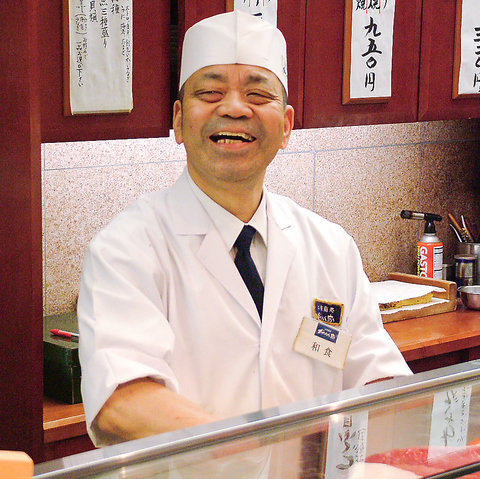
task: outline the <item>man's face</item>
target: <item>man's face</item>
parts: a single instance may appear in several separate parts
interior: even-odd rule
[[[190,175],[201,188],[207,185],[224,187],[237,182],[256,184],[262,183],[266,168],[275,156],[278,150],[286,147],[293,125],[293,110],[291,106],[284,107],[282,85],[276,76],[268,70],[257,66],[233,64],[206,67],[196,72],[185,82],[183,102],[175,102],[174,113],[174,128],[176,141],[185,145]]]

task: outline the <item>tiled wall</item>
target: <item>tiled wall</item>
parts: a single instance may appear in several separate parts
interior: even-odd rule
[[[294,131],[288,148],[280,153],[269,168],[265,183],[270,190],[289,196],[302,205],[343,226],[356,240],[361,252],[366,272],[372,281],[384,280],[388,272],[395,271],[414,273],[415,267],[415,245],[423,227],[422,222],[403,220],[398,215],[403,208],[438,213],[445,217],[449,211],[457,216],[464,214],[480,222],[480,120],[332,128]],[[45,315],[73,311],[78,290],[82,259],[87,245],[92,236],[116,214],[142,193],[171,185],[185,167],[185,154],[182,146],[178,146],[172,138],[45,144],[42,149],[43,158]],[[438,226],[438,232],[445,245],[445,262],[452,262],[455,246],[454,236],[445,218]]]

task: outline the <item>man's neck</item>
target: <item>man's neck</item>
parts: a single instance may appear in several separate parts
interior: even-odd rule
[[[263,181],[247,182],[244,181],[235,183],[230,182],[226,183],[218,182],[214,185],[204,181],[193,172],[189,170],[191,178],[200,189],[215,202],[245,223],[248,223],[255,213],[261,201],[263,190]]]

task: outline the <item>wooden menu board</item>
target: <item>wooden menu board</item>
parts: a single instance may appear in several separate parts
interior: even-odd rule
[[[125,114],[114,113],[65,115],[64,71],[65,65],[63,52],[65,47],[63,14],[65,0],[51,0],[38,3],[39,13],[38,27],[40,66],[41,138],[44,143],[59,142],[105,140],[132,138],[152,138],[169,135],[173,100],[176,95],[176,89],[171,88],[173,72],[172,68],[170,18],[170,0],[157,0],[150,2],[134,2],[133,15],[133,55],[132,72],[134,105],[131,113]]]
[[[343,87],[343,104],[358,103],[387,102],[391,96],[393,44],[393,33],[395,10],[395,0],[383,0],[370,5],[370,2],[357,2],[353,0],[346,0],[345,19],[345,33]]]

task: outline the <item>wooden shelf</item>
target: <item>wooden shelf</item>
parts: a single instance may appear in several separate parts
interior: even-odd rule
[[[456,311],[418,318],[414,318],[383,325],[399,348],[407,362],[413,367],[414,372],[440,367],[480,358],[480,311],[466,309],[460,302]]]
[[[75,404],[71,405],[62,403],[49,398],[44,398],[44,414],[43,418],[44,434],[44,442],[48,443],[73,437],[87,434],[83,404]]]
[[[65,404],[45,397],[43,409],[44,447],[44,460],[47,461],[95,449],[87,434],[83,404]]]

